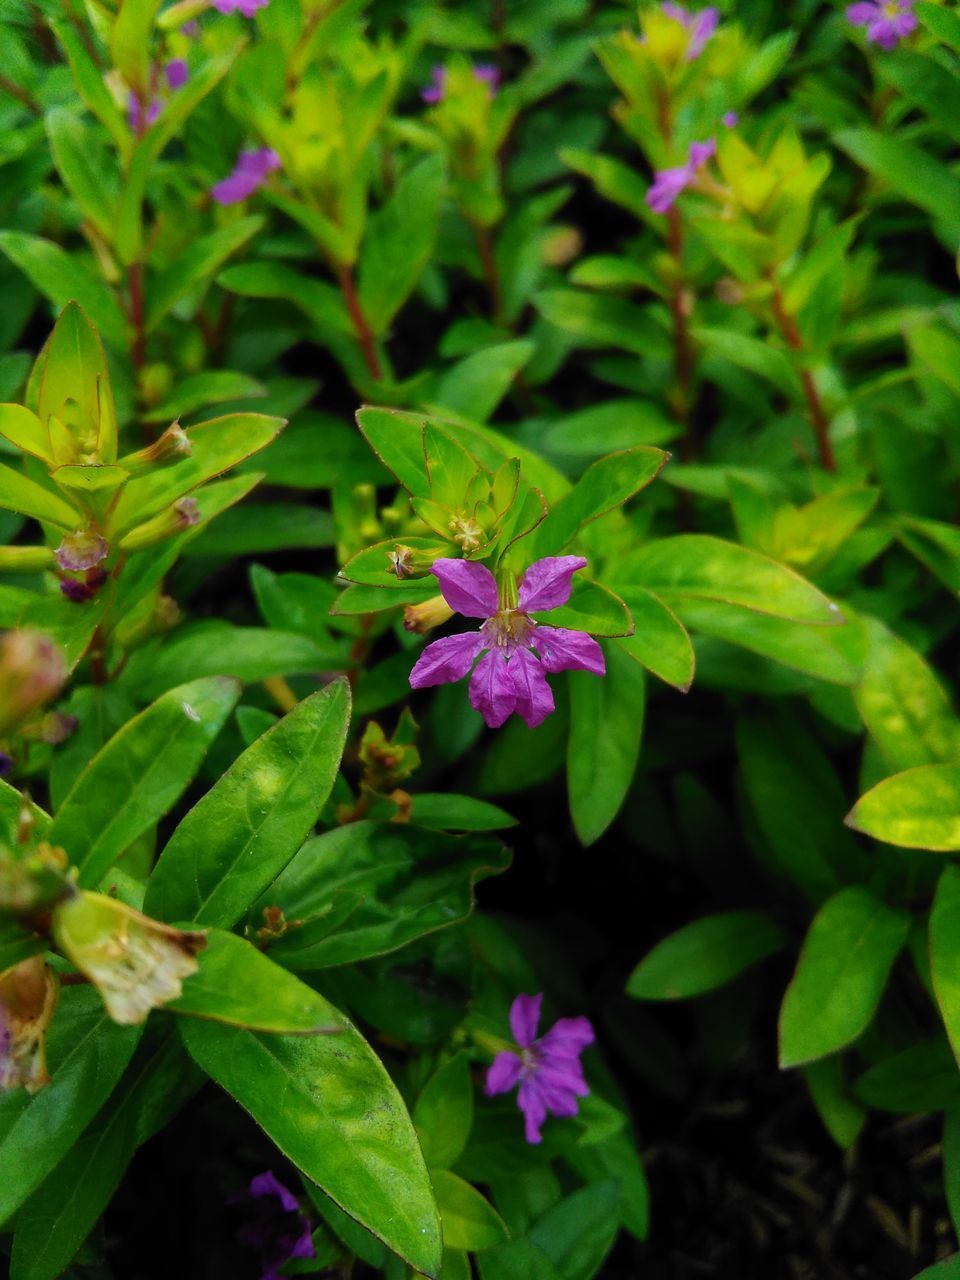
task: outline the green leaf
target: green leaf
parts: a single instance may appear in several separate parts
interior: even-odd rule
[[[589,1280],[597,1274],[616,1237],[619,1227],[619,1187],[615,1181],[605,1181],[580,1188],[545,1213],[528,1233],[530,1241],[541,1249],[550,1258],[562,1280]]]
[[[191,415],[202,408],[232,400],[266,396],[268,392],[265,385],[246,374],[230,370],[207,370],[201,373],[188,377],[179,382],[170,397],[159,405],[150,409],[144,416],[149,422],[168,422]]]
[[[471,835],[455,837],[402,824],[362,821],[336,828],[307,842],[259,902],[252,915],[256,920],[262,907],[276,906],[299,925],[273,943],[270,952],[283,964],[295,970],[313,970],[345,964],[394,951],[412,940],[465,919],[473,909],[473,890],[477,881],[507,869],[511,854],[494,838]]]
[[[924,1270],[912,1279],[914,1280],[960,1280],[960,1252]]]
[[[78,512],[60,497],[10,467],[0,465],[0,506],[68,531],[76,529],[83,521]]]
[[[0,924],[0,974],[32,956],[43,953],[46,949],[46,940],[28,930],[12,919],[1,919]]]
[[[888,58],[877,59],[877,70],[879,77],[894,88],[904,99],[923,110],[939,128],[955,141],[960,141],[960,81],[954,68],[948,69],[934,57],[900,47]]]
[[[858,876],[863,870],[862,856],[856,842],[841,822],[848,803],[831,761],[794,715],[771,713],[765,715],[741,716],[735,729],[743,785],[764,839],[768,842],[774,867],[791,879],[812,901],[821,901],[835,891],[843,881]]]
[[[514,826],[517,820],[497,806],[470,796],[453,795],[444,793],[417,793],[411,800],[410,819],[416,825],[434,830],[453,831],[492,831]]]
[[[129,336],[128,323],[115,297],[102,280],[87,269],[80,260],[49,240],[17,231],[0,231],[0,249],[53,304],[59,310],[72,301],[79,303],[105,340],[118,350],[126,350]]]
[[[369,220],[364,238],[358,273],[358,290],[361,307],[377,336],[385,335],[394,317],[415,287],[430,257],[437,231],[441,193],[444,181],[444,162],[439,154],[421,160],[407,170],[386,202]]]
[[[536,307],[549,323],[579,339],[582,345],[601,348],[611,346],[647,357],[663,348],[665,342],[663,331],[653,318],[651,311],[621,298],[575,290],[557,289],[539,293],[534,300]]]
[[[640,584],[660,596],[672,607],[675,600],[685,597],[722,601],[761,613],[809,624],[836,625],[844,621],[837,607],[813,585],[785,566],[755,551],[708,535],[681,534],[651,542],[628,556],[618,570],[616,582]]]
[[[551,506],[547,516],[524,547],[533,559],[546,555],[559,554],[572,541],[583,526],[624,504],[654,480],[669,460],[670,454],[645,445],[604,456],[590,465],[570,492]]]
[[[442,1225],[444,1248],[479,1253],[504,1243],[508,1236],[507,1228],[499,1215],[479,1191],[456,1175],[444,1169],[436,1169],[431,1176]]]
[[[112,1093],[138,1043],[142,1027],[121,1026],[109,1020],[98,993],[91,987],[75,987],[64,990],[48,1036],[48,1061],[52,1082],[31,1097],[21,1090],[6,1094],[0,1102],[0,1224],[5,1224],[66,1155],[89,1122]]]
[[[488,421],[510,388],[521,369],[529,362],[535,351],[534,343],[523,340],[515,340],[484,348],[465,357],[442,375],[433,390],[427,393],[426,399],[436,412],[463,416],[481,423]]]
[[[174,1012],[264,1032],[287,1034],[337,1033],[343,1028],[341,1020],[332,1016],[331,1006],[310,987],[274,963],[251,943],[231,933],[212,928],[207,934],[207,945],[198,955],[199,971],[184,981],[182,996],[165,1006]]]
[[[672,999],[696,996],[726,984],[748,968],[785,947],[786,938],[780,927],[764,912],[745,910],[727,912],[702,918],[682,928],[657,945],[634,970],[627,983],[627,993],[639,999]]]
[[[356,414],[358,427],[372,450],[412,496],[429,497],[431,492],[430,481],[423,449],[423,427],[428,419],[401,411],[364,406]]]
[[[118,536],[139,525],[206,481],[213,478],[262,449],[275,438],[284,425],[284,419],[249,413],[226,415],[189,428],[186,433],[191,443],[192,452],[171,466],[130,481],[122,492],[111,517],[110,533]]]
[[[929,936],[931,974],[935,996],[955,1056],[960,1062],[960,931],[960,868],[950,865],[945,868],[939,880],[930,917]]]
[[[957,1071],[957,1063],[946,1036],[940,1035],[889,1055],[873,1065],[856,1080],[854,1090],[857,1099],[868,1107],[904,1114],[943,1109],[950,1111],[960,1105],[960,1076]]]
[[[391,571],[391,557],[399,544],[416,552],[439,558],[460,549],[444,545],[435,534],[431,537],[407,536],[394,537],[374,544],[357,553],[340,569],[340,577],[349,582],[391,589],[405,586],[410,579],[400,578]],[[418,579],[433,583],[437,592],[436,580],[431,578]]]
[[[310,832],[331,792],[344,747],[350,715],[350,693],[342,679],[307,697],[248,748],[184,818],[168,842],[148,883],[144,910],[167,920],[184,919],[203,925],[232,926],[291,860]]]
[[[79,32],[66,22],[51,16],[47,20],[66,54],[78,94],[92,112],[108,130],[120,156],[127,157],[132,145],[132,138],[128,127],[107,86],[101,69],[90,55]]]
[[[848,825],[876,839],[905,848],[919,848],[940,852],[960,851],[960,765],[928,765],[906,770],[882,781],[861,798],[846,819]]]
[[[96,754],[75,782],[58,813],[49,834],[51,842],[66,849],[70,862],[80,868],[80,885],[95,888],[117,858],[170,809],[193,778],[208,749],[238,700],[240,689],[235,681],[217,677],[200,679],[171,690],[129,722]]]
[[[692,338],[703,346],[706,355],[720,358],[767,380],[784,393],[796,397],[800,395],[801,387],[796,371],[783,351],[764,340],[747,335],[728,328],[711,328],[696,326],[691,331]]]
[[[158,697],[190,675],[228,675],[246,683],[280,675],[315,674],[340,664],[340,655],[325,651],[307,637],[263,628],[239,627],[217,620],[188,623],[170,640],[145,646],[137,651],[124,671],[123,686],[140,699]]]
[[[960,761],[960,722],[951,709],[947,695],[938,677],[918,652],[875,619],[868,622],[869,649],[865,674],[854,692],[855,701],[868,731],[892,769],[899,770],[927,764]]]
[[[209,233],[193,242],[174,262],[152,280],[147,297],[146,331],[151,333],[179,300],[213,277],[226,260],[242,247],[262,228],[264,220],[258,216],[249,216]]]
[[[916,11],[925,27],[941,40],[960,52],[960,15],[939,5],[938,3],[920,3]]]
[[[859,165],[888,185],[896,195],[925,210],[937,220],[942,231],[942,238],[948,238],[954,248],[960,237],[960,181],[945,164],[913,144],[891,134],[864,129],[846,129],[834,134],[834,142]]]
[[[468,1053],[462,1052],[457,1054],[437,1070],[422,1089],[413,1112],[413,1117],[427,1166],[431,1169],[447,1169],[456,1163],[466,1147],[473,1121],[473,1084],[470,1071],[470,1059]]]
[[[827,1056],[856,1040],[872,1021],[894,962],[906,940],[910,925],[910,914],[887,906],[867,889],[856,884],[842,890],[827,901],[816,916],[806,937],[795,973],[785,995],[780,1016],[780,1065],[785,1068],[799,1065]]]
[[[105,151],[94,133],[74,112],[62,107],[56,107],[46,115],[45,120],[51,151],[61,177],[84,216],[96,229],[108,245],[112,243],[115,227],[115,192],[117,180]]]
[[[39,376],[38,413],[42,422],[52,430],[51,415],[67,426],[79,454],[93,454],[95,462],[113,464],[117,457],[117,420],[110,387],[110,377],[105,355],[98,333],[80,306],[72,301],[63,309],[38,360],[33,379]]]
[[[431,1277],[438,1274],[441,1250],[440,1225],[428,1176],[411,1121],[385,1069],[359,1033],[346,1021],[342,1032],[329,1036],[267,1036],[192,1019],[181,1022],[180,1030],[189,1052],[203,1069],[250,1114],[285,1155],[332,1200],[418,1270]],[[344,1021],[331,1006],[330,1018]]]
[[[610,825],[622,806],[636,770],[643,727],[645,700],[645,681],[642,670],[618,647],[607,643],[604,648],[607,669],[605,677],[598,677],[588,672],[574,671],[569,674],[571,699],[570,730],[567,752],[567,779],[571,815],[578,837],[584,845],[592,844]]]
[[[118,68],[129,85],[144,97],[150,92],[150,44],[154,21],[163,0],[122,0],[119,11],[110,35],[110,50],[114,65]]]
[[[219,275],[218,282],[222,287],[241,296],[259,298],[282,298],[291,302],[309,317],[320,333],[354,337],[354,331],[350,317],[340,293],[331,285],[312,278],[295,269],[276,262],[261,261],[240,264],[228,268]]]
[[[680,620],[657,596],[643,588],[622,588],[623,599],[633,618],[634,635],[617,639],[617,644],[636,661],[666,682],[683,692],[687,692],[693,682],[695,667],[695,657],[690,637]]]
[[[17,1217],[11,1264],[11,1280],[54,1280],[61,1276],[107,1205],[137,1147],[172,1118],[184,1101],[198,1088],[203,1078],[175,1037],[169,1036],[153,1051],[137,1055],[106,1110],[97,1117],[24,1206]]]
[[[586,632],[598,637],[628,637],[633,633],[634,623],[629,611],[621,598],[612,591],[598,583],[575,576],[570,599],[566,605],[543,613],[538,620],[553,626],[570,628]]]
[[[847,1150],[853,1145],[862,1130],[867,1114],[865,1107],[849,1094],[844,1075],[842,1055],[838,1054],[807,1065],[803,1070],[809,1091],[823,1123],[832,1138],[842,1149]]]
[[[17,404],[5,403],[0,405],[0,434],[17,449],[30,454],[49,464],[54,461],[51,448],[49,432],[36,415],[28,409]]]

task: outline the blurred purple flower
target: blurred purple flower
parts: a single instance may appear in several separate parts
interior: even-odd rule
[[[846,15],[851,24],[866,27],[868,40],[885,50],[892,50],[900,40],[913,32],[917,26],[917,19],[912,10],[915,0],[860,0],[847,8]]]
[[[0,751],[0,778],[5,778],[9,776],[12,770],[13,764],[13,758],[6,752]]]
[[[222,14],[228,15],[238,11],[244,18],[253,18],[258,10],[267,7],[269,0],[213,0],[213,7]]]
[[[668,2],[661,5],[662,12],[682,25],[690,34],[685,58],[691,62],[698,57],[715,31],[719,21],[719,11],[711,6],[695,13],[678,4]]]
[[[541,1128],[548,1113],[561,1118],[574,1117],[578,1112],[578,1098],[589,1094],[580,1062],[580,1054],[595,1038],[591,1024],[586,1017],[561,1018],[541,1038],[536,1038],[543,997],[542,993],[535,995],[518,994],[510,1008],[510,1026],[520,1053],[505,1051],[498,1054],[487,1072],[485,1091],[488,1096],[509,1092],[519,1083],[517,1103],[525,1118],[525,1137],[530,1144],[541,1142]]]
[[[200,28],[198,21],[194,19],[183,24],[181,28],[181,33],[188,38],[192,39],[199,34]]]
[[[157,98],[151,99],[144,113],[140,97],[135,91],[131,91],[128,101],[128,123],[130,128],[134,133],[139,134],[154,123],[159,115],[163,104],[161,99]]]
[[[258,1252],[264,1269],[261,1280],[281,1280],[280,1268],[292,1258],[311,1258],[315,1256],[309,1221],[302,1212],[295,1196],[268,1170],[252,1178],[246,1193],[236,1198],[236,1202],[245,1203],[255,1206],[255,1216],[240,1229],[237,1236],[239,1243]],[[272,1204],[272,1200],[279,1201],[279,1207]]]
[[[713,138],[701,143],[695,142],[690,145],[687,163],[682,166],[656,171],[653,182],[646,193],[646,202],[654,212],[665,213],[670,209],[679,195],[691,184],[697,173],[716,152],[716,143]]]
[[[736,126],[739,122],[739,114],[733,111],[727,111],[722,117],[722,122],[725,127],[732,128]]]
[[[89,570],[84,581],[66,577],[59,582],[60,592],[70,601],[78,604],[87,602],[94,596],[107,579],[107,574],[101,570]]]
[[[432,67],[430,84],[421,91],[421,97],[424,102],[434,105],[442,101],[445,95],[447,74],[446,68],[440,64]],[[473,69],[474,78],[481,82],[485,82],[488,86],[491,97],[495,95],[500,83],[500,71],[496,66],[489,64],[478,64]]]
[[[588,564],[581,556],[546,557],[531,564],[523,575],[516,606],[502,605],[494,575],[483,565],[465,560],[440,558],[430,568],[438,580],[445,603],[464,617],[485,619],[479,630],[444,637],[426,646],[409,675],[410,685],[416,689],[462,680],[482,653],[469,681],[470,704],[482,714],[488,727],[499,728],[516,711],[530,728],[538,726],[554,709],[554,699],[545,674],[580,669],[602,676],[606,673],[603,653],[597,641],[585,633],[536,623],[529,615],[535,611],[552,610],[566,603],[572,590],[572,574]]]
[[[261,148],[256,150],[242,151],[232,172],[226,179],[220,181],[211,188],[211,195],[218,204],[225,206],[237,203],[247,198],[265,182],[270,172],[277,170],[280,166],[280,158],[274,150],[267,148]]]
[[[164,73],[169,89],[174,91],[182,87],[188,80],[188,68],[186,60],[182,58],[176,58],[169,61],[164,68]]]

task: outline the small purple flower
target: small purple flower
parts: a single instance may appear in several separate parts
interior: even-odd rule
[[[169,61],[164,68],[164,72],[168,87],[172,91],[176,91],[186,83],[188,78],[188,66],[186,60],[182,58],[176,58]]]
[[[727,111],[722,117],[722,122],[725,127],[732,128],[736,126],[739,122],[739,114],[733,111]]]
[[[653,182],[646,193],[646,202],[654,212],[665,213],[670,209],[679,195],[692,183],[698,172],[716,152],[716,143],[714,139],[709,139],[703,143],[693,142],[689,149],[687,163],[682,166],[656,171]]]
[[[238,12],[244,17],[252,19],[258,10],[267,7],[269,0],[213,0],[213,7],[220,13],[226,15]]]
[[[55,559],[61,569],[72,572],[82,572],[93,568],[104,560],[109,552],[108,544],[102,536],[94,532],[85,530],[78,530],[64,536],[55,553]]]
[[[541,1128],[548,1113],[561,1118],[574,1117],[578,1112],[577,1098],[589,1095],[580,1060],[580,1054],[595,1038],[592,1026],[586,1017],[561,1018],[542,1036],[536,1039],[543,997],[542,993],[534,995],[519,994],[510,1008],[510,1026],[520,1053],[505,1051],[498,1053],[487,1073],[485,1091],[488,1096],[509,1092],[519,1083],[517,1103],[525,1118],[525,1135],[528,1143],[535,1144],[541,1142]]]
[[[254,150],[241,152],[234,168],[230,175],[213,186],[210,191],[213,199],[222,206],[232,205],[246,199],[264,184],[270,172],[280,168],[280,159],[276,152],[268,147]]]
[[[917,19],[912,10],[915,0],[860,0],[847,8],[846,15],[851,24],[867,27],[867,39],[886,51],[892,50],[900,40],[912,33],[917,28]]]
[[[421,91],[421,97],[424,102],[433,105],[443,101],[446,91],[447,70],[443,65],[437,65],[432,68],[430,84]],[[496,66],[489,64],[479,64],[473,67],[473,76],[477,81],[487,83],[491,97],[495,96],[500,83],[500,71]]]
[[[676,3],[662,3],[661,8],[663,13],[683,26],[690,33],[685,57],[689,61],[693,61],[699,56],[716,29],[719,21],[719,11],[711,6],[695,13]]]
[[[193,39],[199,34],[200,30],[199,24],[194,18],[181,26],[181,33],[188,38]]]
[[[529,613],[554,609],[568,602],[572,587],[572,574],[588,564],[582,556],[543,557],[525,571],[514,605],[501,600],[494,575],[482,564],[444,557],[435,561],[430,570],[437,577],[445,603],[464,617],[485,619],[479,630],[441,638],[425,647],[409,676],[411,686],[416,689],[457,681],[466,676],[480,656],[469,681],[470,704],[482,714],[488,727],[499,728],[516,711],[530,728],[538,726],[554,709],[554,700],[544,672],[556,673],[566,670],[584,670],[600,676],[606,674],[603,652],[595,639],[580,631],[537,624]]]
[[[237,1236],[239,1243],[257,1251],[264,1267],[261,1280],[281,1280],[280,1268],[292,1258],[313,1258],[315,1254],[309,1221],[302,1212],[295,1196],[268,1170],[254,1177],[244,1195],[237,1197],[237,1201],[254,1205],[256,1209],[255,1217],[241,1228]],[[279,1208],[272,1204],[272,1200],[279,1201]]]
[[[162,109],[163,104],[161,99],[156,97],[151,100],[144,113],[140,97],[135,91],[131,91],[128,101],[128,123],[131,131],[138,134],[142,132],[156,121]]]

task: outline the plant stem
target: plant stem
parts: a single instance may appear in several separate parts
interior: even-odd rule
[[[130,316],[134,329],[134,339],[131,354],[132,361],[136,370],[142,369],[145,363],[146,355],[145,323],[143,287],[143,270],[142,263],[136,262],[129,267]]]
[[[675,277],[672,284],[669,302],[674,332],[674,357],[676,382],[675,413],[683,428],[681,440],[681,452],[684,461],[689,461],[696,455],[696,444],[691,418],[693,374],[693,356],[688,329],[688,311],[687,294],[681,272],[683,244],[683,230],[679,212],[674,205],[668,212],[668,230],[670,251],[675,263]]]
[[[824,470],[831,472],[837,468],[829,435],[829,422],[811,372],[808,367],[802,367],[800,373],[801,381],[816,442],[820,463]],[[794,317],[787,312],[780,287],[773,281],[772,305],[774,316],[786,342],[793,351],[801,354],[804,350],[803,339]]]
[[[490,298],[493,321],[499,325],[502,321],[502,294],[500,280],[496,262],[493,244],[489,229],[477,223],[472,223],[482,268],[483,276]]]
[[[349,266],[344,265],[337,268],[337,278],[346,305],[370,376],[376,381],[380,381],[383,375],[376,349],[374,334],[364,313],[358,296],[352,271]]]
[[[19,102],[34,114],[43,116],[43,108],[28,90],[11,80],[7,76],[0,74],[0,93],[4,93]]]

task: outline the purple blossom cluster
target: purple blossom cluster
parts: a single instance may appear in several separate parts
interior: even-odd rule
[[[604,655],[597,641],[583,632],[536,623],[530,613],[551,610],[566,604],[571,594],[573,573],[586,566],[587,560],[577,556],[543,557],[525,571],[514,606],[502,601],[494,575],[482,564],[456,559],[437,559],[431,567],[448,607],[465,617],[484,620],[478,630],[441,638],[426,646],[408,677],[413,688],[429,687],[462,679],[473,669],[469,687],[469,700],[491,729],[500,727],[515,712],[533,729],[554,710],[553,695],[545,675],[566,670],[584,670],[600,676],[605,674]]]
[[[211,189],[211,194],[215,202],[223,206],[231,205],[245,200],[264,184],[270,173],[279,169],[281,162],[276,152],[268,147],[254,150],[242,151],[230,175],[214,185]]]
[[[851,24],[865,27],[868,40],[885,50],[890,51],[904,38],[912,33],[917,27],[917,18],[913,11],[915,0],[860,0],[847,8],[846,15]]]
[[[221,14],[228,15],[238,12],[242,16],[249,19],[254,18],[257,11],[267,7],[269,0],[213,0],[213,7]]]
[[[548,1114],[565,1119],[578,1114],[578,1099],[589,1094],[580,1061],[581,1052],[596,1039],[591,1024],[586,1017],[561,1018],[541,1037],[537,1037],[543,994],[519,994],[510,1009],[510,1027],[519,1052],[507,1050],[498,1054],[487,1072],[485,1091],[489,1096],[505,1093],[518,1086],[517,1103],[525,1118],[525,1136],[528,1143],[537,1144],[541,1142],[541,1129]]]
[[[260,1280],[281,1280],[281,1268],[292,1259],[309,1259],[315,1256],[310,1225],[293,1193],[279,1181],[272,1171],[267,1170],[252,1179],[246,1192],[233,1202],[248,1205],[251,1210],[251,1217],[241,1228],[237,1236],[239,1243],[257,1252],[264,1268]]]
[[[688,41],[685,57],[689,62],[698,58],[715,31],[719,22],[719,11],[711,6],[697,12],[693,12],[676,3],[667,2],[661,5],[661,9],[664,14],[682,25],[688,33]]]
[[[431,83],[421,91],[421,97],[424,102],[434,105],[444,100],[446,89],[447,71],[444,66],[438,65],[433,67],[431,74]],[[488,85],[491,97],[495,95],[500,83],[500,71],[496,66],[488,64],[479,64],[473,67],[473,74],[475,79]]]

